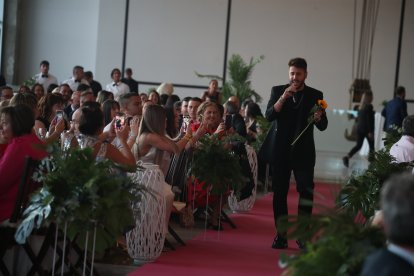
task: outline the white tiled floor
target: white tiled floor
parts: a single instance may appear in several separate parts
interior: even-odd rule
[[[353,156],[350,160],[349,164],[349,168],[345,167],[341,158],[345,155],[343,153],[323,151],[317,151],[316,154],[315,177],[315,182],[343,183],[352,173],[356,172],[360,172],[368,167],[368,161],[366,156],[362,156],[358,153]]]

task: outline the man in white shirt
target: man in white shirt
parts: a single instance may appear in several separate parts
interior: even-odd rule
[[[40,64],[40,73],[35,75],[34,78],[36,82],[37,83],[41,84],[44,88],[44,91],[47,91],[49,86],[49,85],[54,84],[58,85],[58,82],[56,77],[49,73],[49,69],[50,65],[48,61],[47,60],[43,60]]]
[[[403,123],[402,122],[403,135],[398,142],[393,145],[390,150],[390,155],[395,157],[397,163],[405,162],[409,162],[414,161],[414,115],[411,115],[404,118]]]
[[[106,90],[112,92],[114,95],[114,100],[119,101],[120,96],[126,94],[130,92],[130,89],[128,85],[122,82],[121,81],[121,72],[118,68],[114,68],[111,72],[111,77],[113,81],[110,83],[106,85]]]
[[[76,65],[73,69],[73,76],[69,79],[64,81],[63,83],[67,83],[73,91],[77,91],[79,83],[80,84],[85,84],[89,86],[89,85],[88,81],[84,78],[84,69],[82,66]]]

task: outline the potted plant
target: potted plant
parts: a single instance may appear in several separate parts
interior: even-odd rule
[[[245,62],[239,54],[233,54],[228,62],[228,69],[229,79],[224,83],[221,91],[223,99],[227,99],[231,96],[237,96],[241,102],[247,99],[253,99],[254,97],[255,102],[260,102],[262,99],[260,95],[253,89],[251,87],[251,83],[250,78],[254,68],[256,64],[260,63],[264,59],[263,55],[256,59],[252,57],[248,63]],[[217,75],[205,75],[194,72],[199,77],[219,80],[223,81],[223,78]]]
[[[76,237],[78,245],[82,248],[88,232],[96,231],[96,240],[95,251],[100,252],[114,244],[117,237],[121,236],[127,228],[134,224],[131,206],[131,202],[137,200],[131,190],[146,190],[141,186],[137,186],[123,173],[110,173],[118,167],[112,162],[108,160],[96,162],[91,148],[79,149],[72,149],[62,153],[57,145],[48,146],[50,156],[42,160],[33,178],[44,185],[32,195],[28,206],[23,215],[23,220],[16,233],[16,240],[21,243],[25,241],[35,226],[39,227],[45,224],[55,223],[67,233],[67,237],[73,242]]]

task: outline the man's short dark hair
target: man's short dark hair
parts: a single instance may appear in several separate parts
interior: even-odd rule
[[[80,66],[81,65],[77,65],[73,67],[73,71],[80,69],[78,70],[84,70],[84,67]]]
[[[414,137],[414,115],[410,115],[406,117],[405,117],[402,123],[403,136],[404,135],[406,135]]]
[[[113,76],[115,72],[119,72],[120,75],[121,73],[120,69],[116,68],[112,69],[111,73],[110,77],[111,76],[112,79],[112,75]]]
[[[406,91],[405,89],[406,88],[402,86],[398,86],[395,91],[395,94],[399,96],[400,96],[404,95]]]
[[[197,97],[191,97],[189,101],[196,101],[201,103],[202,102],[201,98]]]
[[[93,73],[90,71],[86,71],[84,74],[84,76],[89,78],[93,78]]]
[[[46,60],[44,60],[40,62],[40,66],[44,65],[48,67],[50,66],[49,62]]]
[[[78,85],[77,91],[83,92],[89,90],[91,87],[89,85],[82,83]]]
[[[183,101],[188,102],[190,101],[192,97],[188,96],[186,97],[184,97],[182,101],[185,102]]]
[[[291,66],[304,69],[306,72],[307,70],[307,63],[305,59],[298,57],[291,59],[288,64],[289,67],[291,67]]]
[[[410,173],[403,173],[392,177],[387,181],[385,183],[381,191],[381,205],[383,212],[385,231],[387,236],[390,241],[398,245],[414,246],[414,187],[414,176]]]
[[[129,93],[122,94],[119,98],[119,103],[121,107],[126,107],[129,102],[129,99],[132,97],[136,96],[140,97],[139,96],[137,93],[133,92],[129,92]]]
[[[226,109],[227,113],[232,115],[238,113],[237,105],[234,102],[228,101],[226,103],[225,101],[224,108]]]

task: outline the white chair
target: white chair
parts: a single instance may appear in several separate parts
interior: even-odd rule
[[[164,183],[164,176],[158,166],[159,165],[138,163],[146,170],[136,170],[138,171],[129,175],[135,183],[143,185],[150,190],[152,194],[137,193],[139,200],[132,205],[135,222],[135,228],[126,234],[126,238],[128,253],[134,260],[149,262],[153,261],[161,255],[164,244],[165,236],[165,228],[166,206],[165,199],[162,195],[162,191]]]
[[[257,184],[258,174],[258,165],[257,156],[255,150],[250,145],[246,145],[246,147],[247,157],[250,165],[251,171],[253,175],[254,187],[252,191],[252,195],[249,197],[243,200],[239,201],[238,200],[234,192],[233,190],[228,198],[228,200],[229,208],[234,212],[241,213],[250,211],[253,207],[256,197]]]

